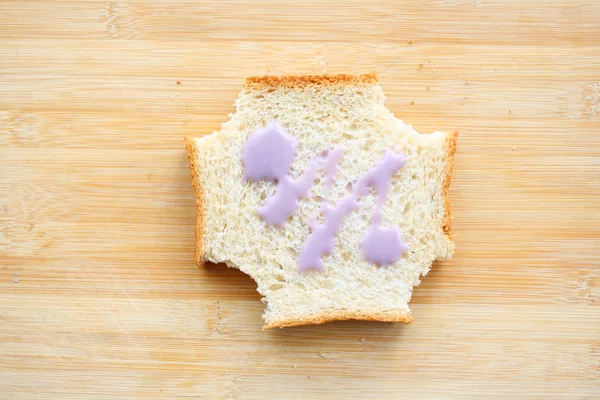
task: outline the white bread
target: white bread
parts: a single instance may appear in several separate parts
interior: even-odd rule
[[[384,95],[374,74],[358,75],[264,77],[248,78],[236,102],[236,111],[218,132],[198,138],[185,138],[197,201],[196,236],[196,261],[199,266],[205,261],[224,263],[249,275],[256,281],[266,307],[263,317],[265,329],[351,319],[405,322],[413,321],[408,306],[413,287],[420,283],[420,276],[427,274],[433,261],[447,259],[453,254],[454,246],[449,233],[451,216],[448,197],[457,133],[435,133],[422,135],[395,117],[384,105]],[[346,186],[377,163],[387,149],[406,155],[409,161],[393,178],[386,203],[383,208],[383,226],[398,226],[409,249],[394,265],[382,267],[369,264],[360,254],[359,243],[368,227],[375,200],[373,193],[361,198],[361,207],[346,218],[336,239],[334,252],[323,258],[325,270],[321,272],[298,273],[297,266],[299,251],[310,231],[309,220],[319,214],[325,174],[320,170],[310,196],[300,200],[297,211],[282,228],[268,226],[255,212],[275,190],[275,184],[266,181],[246,182],[242,179],[242,149],[249,134],[275,120],[299,142],[290,174],[296,179],[319,152],[341,146],[344,152],[329,198],[334,203],[347,193]]]

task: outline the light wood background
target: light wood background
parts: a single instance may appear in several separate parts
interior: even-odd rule
[[[341,0],[324,4],[320,1],[40,1],[2,0],[0,12],[0,399],[186,399],[482,398],[599,399],[600,390],[600,3],[595,1],[499,0],[402,2]],[[415,321],[412,325],[354,322],[262,332],[262,304],[251,279],[237,271],[212,265],[200,270],[193,267],[194,201],[182,136],[209,134],[225,121],[245,76],[255,74],[328,73],[378,71],[390,109],[421,132],[457,129],[461,132],[451,193],[457,249],[454,260],[436,265],[415,293],[411,304]]]

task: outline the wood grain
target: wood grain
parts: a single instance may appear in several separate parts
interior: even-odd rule
[[[600,5],[595,1],[500,0],[400,2],[320,1],[251,2],[241,1],[4,1],[0,7],[0,399],[198,398],[243,399],[288,398],[514,398],[591,399],[600,397]],[[461,132],[451,193],[457,249],[452,261],[437,264],[416,291],[411,305],[415,322],[409,326],[356,322],[261,332],[261,299],[249,277],[221,266],[193,267],[194,200],[182,136],[209,134],[225,120],[245,76],[255,74],[368,72],[377,70],[391,110],[422,132],[457,129]]]

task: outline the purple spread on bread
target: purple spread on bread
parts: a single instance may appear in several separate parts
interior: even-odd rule
[[[298,262],[298,271],[323,270],[322,256],[334,252],[335,238],[346,216],[359,207],[358,200],[369,193],[369,187],[373,188],[378,196],[372,218],[371,225],[360,244],[362,255],[369,263],[382,266],[392,264],[397,261],[408,248],[401,238],[400,230],[396,228],[381,228],[382,207],[386,200],[392,178],[407,162],[405,155],[397,155],[388,150],[382,160],[361,177],[346,196],[336,203],[333,207],[329,205],[328,196],[335,179],[338,163],[344,153],[341,147],[324,151],[321,156],[314,159],[298,179],[294,180],[290,175],[291,165],[295,155],[296,144],[290,135],[277,122],[272,122],[264,128],[250,134],[242,152],[242,160],[244,167],[243,178],[248,181],[258,181],[262,179],[278,183],[274,194],[268,197],[264,205],[258,208],[257,213],[267,224],[281,227],[298,208],[298,200],[307,196],[312,188],[318,170],[322,168],[326,171],[325,190],[320,210],[324,217],[323,223],[318,224],[314,218],[310,220],[311,232],[301,247]]]

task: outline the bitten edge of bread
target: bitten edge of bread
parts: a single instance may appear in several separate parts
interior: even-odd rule
[[[379,84],[375,73],[359,75],[327,75],[275,76],[251,77],[246,79],[245,88],[250,90],[268,87],[303,88],[314,85],[357,85],[361,86]],[[351,320],[358,320],[411,323],[413,319],[410,312],[369,312],[347,311],[335,311],[315,316],[295,317],[284,320],[278,320],[265,325],[263,329],[279,328],[313,324],[321,324],[334,321]],[[204,189],[199,182],[200,170],[197,160],[197,146],[195,141],[187,135],[184,139],[189,159],[192,181],[196,196],[195,247],[195,263],[198,268],[206,261],[202,239],[204,229],[205,207]],[[443,190],[445,213],[442,228],[447,237],[451,238],[451,206],[449,196],[449,191],[454,165],[454,159],[458,132],[448,133],[446,140],[446,162],[444,174]]]

